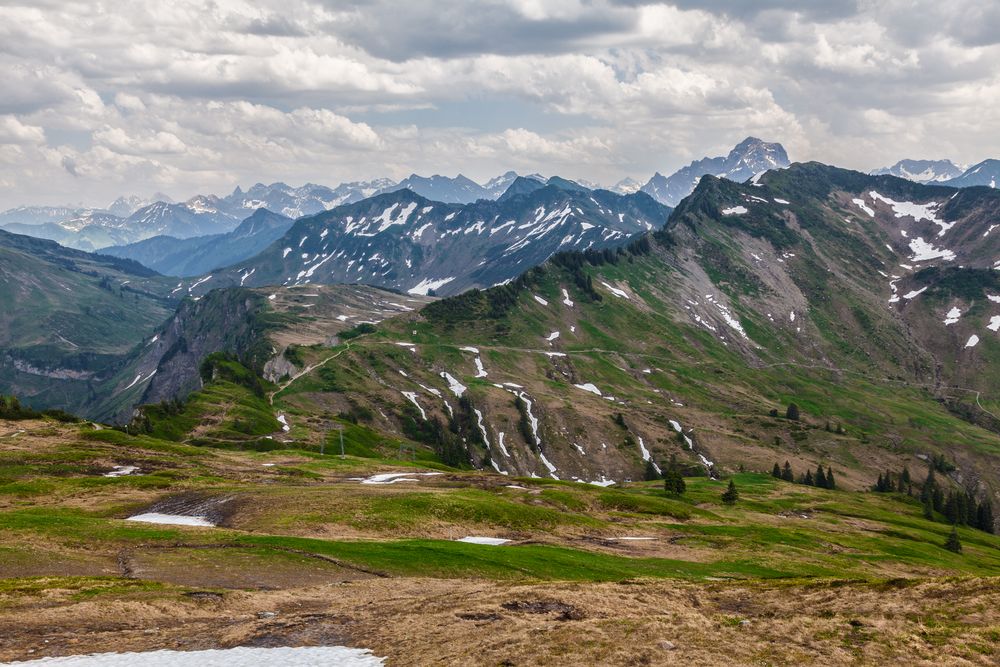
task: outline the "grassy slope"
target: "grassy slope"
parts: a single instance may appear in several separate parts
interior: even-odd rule
[[[793,355],[795,343],[789,334],[774,334],[749,317],[741,318],[745,329],[762,343],[754,366],[708,331],[673,319],[677,300],[669,277],[674,270],[660,252],[617,264],[586,268],[604,299],[592,303],[560,268],[548,268],[530,288],[521,292],[513,309],[501,318],[454,322],[415,317],[384,322],[377,333],[359,338],[336,359],[282,391],[277,404],[291,408],[315,405],[319,396],[359,396],[388,413],[400,413],[407,403],[398,391],[415,390],[426,409],[445,417],[444,403],[415,384],[436,388],[454,403],[438,373],[446,369],[467,385],[475,403],[484,408],[493,441],[498,430],[507,430],[507,443],[519,437],[511,426],[518,419],[509,393],[492,386],[503,380],[520,384],[541,403],[543,439],[557,452],[564,451],[558,466],[586,478],[587,461],[574,461],[568,442],[622,442],[622,435],[610,417],[622,411],[661,461],[674,454],[695,462],[694,454],[683,451],[667,421],[671,418],[696,431],[696,444],[724,469],[735,470],[739,464],[767,471],[775,460],[791,459],[801,468],[821,461],[834,466],[847,485],[867,486],[879,470],[908,463],[915,471],[923,465],[914,457],[940,452],[992,477],[986,461],[1000,453],[998,436],[959,419],[937,402],[927,386],[848,362],[841,371],[827,370],[832,362]],[[798,402],[805,416],[801,425],[766,416],[771,407],[782,412],[790,401]],[[619,400],[615,405],[571,386],[588,381]],[[477,346],[489,377],[477,378],[471,355],[459,348]],[[637,451],[626,453],[624,474],[639,475],[642,467]],[[633,299],[617,298],[600,285],[601,281],[629,289]],[[844,427],[844,435],[825,431],[827,422]],[[567,288],[575,305],[563,305],[561,289]],[[395,344],[399,341],[415,342],[417,354]],[[553,330],[562,333],[552,345],[544,339]],[[554,414],[569,431],[550,427]],[[550,358],[543,353],[555,349],[569,356]],[[532,295],[542,296],[549,305],[540,305]]]
[[[892,577],[1000,573],[1000,537],[960,528],[965,553],[956,556],[942,548],[949,526],[924,520],[914,500],[887,495],[822,490],[783,483],[757,474],[736,475],[743,499],[733,508],[718,500],[724,483],[690,478],[688,495],[681,499],[666,498],[655,483],[635,483],[619,490],[545,480],[511,480],[525,489],[510,489],[488,474],[455,472],[409,485],[369,486],[349,480],[384,464],[377,460],[302,453],[289,450],[260,453],[199,448],[110,431],[92,431],[51,423],[20,423],[29,432],[3,440],[3,477],[0,481],[0,529],[6,536],[7,563],[50,563],[44,574],[63,574],[74,557],[112,560],[119,551],[203,546],[314,554],[395,576],[481,577],[575,580],[615,580],[632,577],[727,578],[823,577],[873,579]],[[226,521],[227,528],[204,530],[121,522],[120,518],[150,505],[155,499],[181,493],[239,498],[238,508]],[[521,543],[500,549],[447,540],[468,534],[500,534]],[[122,462],[140,466],[144,475],[104,478],[101,473]],[[229,549],[219,549],[211,560],[217,567],[232,556]],[[655,537],[649,542],[614,542],[621,535]],[[336,534],[353,536],[349,540],[323,537]]]

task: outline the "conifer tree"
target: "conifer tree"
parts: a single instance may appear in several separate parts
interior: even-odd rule
[[[814,480],[815,486],[822,488],[827,488],[827,480],[822,465],[818,465],[816,473]]]
[[[799,408],[795,402],[789,404],[786,410],[786,419],[798,421],[800,417],[800,413]]]
[[[828,466],[826,480],[827,478],[827,488],[832,490],[836,488],[836,484],[832,467]]]
[[[727,490],[722,494],[721,498],[724,503],[728,505],[733,505],[739,500],[739,494],[736,486],[733,480],[730,480]]]
[[[955,553],[962,553],[962,546],[958,536],[956,527],[953,526],[952,530],[945,544],[945,548]]]
[[[782,479],[782,474],[781,469],[778,463],[776,462],[772,470],[772,477],[778,479]]]
[[[885,489],[885,485],[883,477],[880,472],[878,478],[874,486],[874,491],[879,492],[883,492]]]
[[[948,522],[954,525],[959,523],[959,507],[957,499],[953,492],[949,492],[947,499],[944,506],[944,514]]]
[[[794,482],[794,477],[793,472],[789,462],[786,460],[783,468],[782,475],[782,479],[789,482]]]
[[[807,470],[804,477],[802,481],[803,484],[811,486],[815,485],[811,470]]]
[[[979,505],[977,511],[976,527],[980,530],[990,533],[994,533],[994,518],[991,504],[987,498]]]
[[[686,484],[684,480],[679,466],[676,460],[676,456],[672,456],[669,464],[664,474],[664,488],[667,494],[675,496],[681,496],[686,490]]]
[[[927,519],[933,521],[934,519],[932,500],[930,495],[927,495],[922,502],[923,510],[923,516]]]

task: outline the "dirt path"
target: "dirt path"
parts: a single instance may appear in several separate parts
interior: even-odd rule
[[[319,367],[340,356],[345,352],[351,350],[351,343],[347,342],[343,348],[332,355],[312,365],[306,367],[302,370],[291,377],[285,382],[279,385],[278,389],[268,394],[269,404],[273,405],[275,396],[284,390],[295,381]]]

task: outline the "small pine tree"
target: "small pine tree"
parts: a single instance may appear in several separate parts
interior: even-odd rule
[[[782,479],[788,482],[794,482],[794,477],[793,472],[789,462],[786,460],[783,468],[782,475]]]
[[[789,404],[786,410],[786,419],[798,421],[800,417],[800,413],[799,408],[795,402]]]
[[[728,505],[733,505],[739,500],[739,494],[737,488],[733,480],[730,480],[727,490],[721,495],[722,502]]]
[[[832,467],[828,466],[826,478],[827,482],[827,488],[832,490],[836,488],[836,484],[833,471],[832,472]]]
[[[953,492],[949,492],[947,499],[944,506],[944,514],[948,522],[954,525],[959,523],[960,518],[959,513],[959,506],[957,498]]]
[[[782,479],[782,474],[781,469],[778,463],[776,462],[772,470],[772,477],[778,479]]]
[[[883,477],[880,472],[878,478],[874,486],[874,491],[879,492],[884,492],[885,488],[885,483]]]
[[[663,475],[664,481],[664,489],[668,495],[679,496],[683,494],[686,490],[686,484],[675,456],[673,456]]]
[[[945,548],[955,553],[962,553],[962,546],[958,536],[956,527],[953,526],[952,530],[945,544]]]
[[[811,486],[815,486],[815,482],[811,471],[808,469],[802,481],[803,484]]]
[[[819,465],[817,469],[815,477],[814,476],[815,486],[821,488],[827,488],[827,480],[822,465]]]
[[[922,502],[923,510],[923,514],[924,518],[933,521],[934,519],[933,506],[932,501],[930,496],[928,494]]]

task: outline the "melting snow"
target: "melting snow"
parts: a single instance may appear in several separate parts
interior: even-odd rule
[[[875,216],[874,210],[869,207],[862,199],[855,198],[851,201],[871,217]]]
[[[948,312],[944,321],[944,325],[950,325],[958,322],[961,316],[962,312],[958,307],[952,307],[949,312]]]
[[[460,542],[483,545],[498,546],[511,542],[507,539],[490,537],[468,536],[457,540],[456,541]]]
[[[911,202],[897,202],[881,195],[874,190],[869,193],[873,199],[881,201],[889,205],[893,210],[896,218],[911,217],[916,221],[927,220],[939,226],[938,237],[942,236],[954,226],[955,222],[947,223],[937,217],[936,212],[940,204],[936,202],[931,202],[924,204],[918,204]]]
[[[903,298],[909,300],[914,298],[925,291],[927,288],[927,286],[923,287],[918,290],[915,290],[903,295]]]
[[[940,258],[949,261],[954,260],[956,256],[954,252],[948,249],[940,249],[918,237],[910,241],[909,246],[914,253],[911,260],[915,262],[927,261]]]
[[[264,667],[268,665],[281,665],[285,667],[311,667],[317,665],[335,665],[339,667],[377,667],[384,664],[384,660],[371,654],[369,650],[337,646],[279,647],[275,648],[245,647],[191,651],[162,650],[128,653],[105,653],[75,656],[44,658],[13,664],[34,665],[57,665],[61,667],[132,667],[137,664],[146,667]]]
[[[583,384],[574,384],[575,387],[594,394],[598,396],[602,396],[602,392],[592,383],[587,383]]]
[[[214,523],[204,516],[192,516],[176,515],[157,513],[145,513],[129,517],[125,520],[147,523],[205,527],[215,527]]]
[[[533,298],[539,303],[544,306],[547,306],[548,304],[547,300],[537,295],[533,295]]]
[[[409,294],[426,296],[430,290],[436,290],[455,279],[455,277],[450,277],[436,280],[426,279],[423,280],[413,287],[407,290]]]
[[[449,390],[453,392],[455,396],[460,398],[468,388],[447,372],[441,372],[440,376],[445,379],[449,384]]]
[[[739,205],[728,208],[721,210],[722,215],[741,215],[747,213],[748,209],[740,205]]]
[[[414,477],[426,477],[442,475],[444,473],[438,472],[401,472],[397,473],[385,473],[373,475],[367,478],[360,480],[362,484],[379,485],[393,484],[399,482],[415,482],[419,481]]]
[[[539,452],[540,459],[549,471],[551,478],[558,480],[559,478],[555,473],[557,472],[557,468],[546,458],[543,452]]]
[[[980,338],[976,335],[972,335],[965,344],[965,348],[969,348],[974,347],[978,344]]]
[[[790,203],[789,201],[779,198],[774,198],[773,202],[785,205],[789,205]]]
[[[416,399],[417,397],[416,393],[413,392],[401,391],[402,395],[403,395],[412,403],[416,406],[420,413],[423,420],[426,421],[427,417],[425,411]]]
[[[608,282],[601,281],[601,284],[614,294],[616,297],[628,299],[630,298],[627,293],[620,289],[614,287],[607,283]]]
[[[650,462],[658,474],[661,474],[661,470],[659,466],[652,459],[651,454],[645,446],[644,442],[641,436],[639,436],[638,440],[642,457],[644,461]]]
[[[990,317],[990,322],[987,326],[987,329],[996,332],[1000,331],[1000,315]]]
[[[131,475],[136,472],[139,468],[136,466],[118,465],[120,466],[115,466],[113,470],[103,475],[103,476],[112,478]]]
[[[563,302],[567,307],[573,307],[574,303],[569,297],[568,291],[564,288],[562,288]]]
[[[290,427],[284,414],[279,414],[277,417],[277,421],[282,424],[282,431],[286,432],[290,431]]]
[[[559,337],[561,332],[557,331],[552,331],[546,338],[547,341],[553,341]]]
[[[477,356],[474,360],[477,369],[477,373],[476,377],[479,378],[487,377],[488,375],[484,368],[481,358]]]

